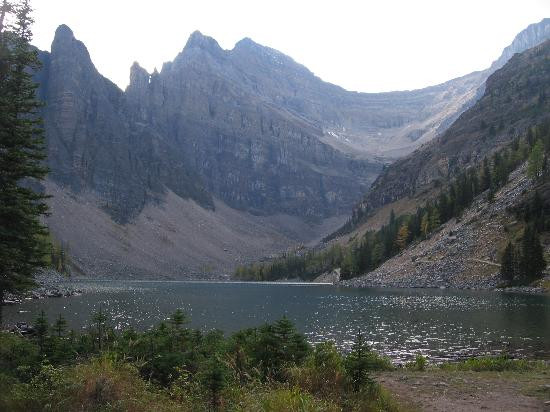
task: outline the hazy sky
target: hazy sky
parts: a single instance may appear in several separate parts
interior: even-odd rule
[[[76,37],[85,43],[98,70],[123,88],[128,84],[130,67],[134,60],[150,71],[173,59],[184,46],[190,33],[197,30],[216,39],[224,49],[231,49],[242,37],[249,37],[257,42],[277,49],[303,64],[323,79],[352,90],[371,92],[420,88],[488,67],[500,54],[503,48],[511,42],[516,34],[530,24],[550,16],[550,0],[380,0],[376,1],[320,0],[218,0],[152,0],[30,0],[35,9],[34,44],[42,49],[49,50],[56,26],[63,23],[71,27]]]

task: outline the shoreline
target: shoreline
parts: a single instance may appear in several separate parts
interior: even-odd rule
[[[79,296],[85,292],[82,289],[75,287],[71,284],[74,279],[51,269],[46,269],[37,274],[35,278],[36,286],[29,290],[18,295],[14,294],[6,294],[2,305],[5,306],[20,304],[27,300],[33,300],[51,298],[57,298]]]
[[[9,294],[4,298],[3,306],[16,305],[28,300],[79,296],[87,292],[82,287],[82,283],[90,282],[107,283],[113,282],[144,283],[178,283],[201,284],[240,284],[294,286],[330,286],[354,289],[395,289],[404,290],[423,289],[430,290],[488,292],[550,296],[550,291],[542,287],[524,286],[519,286],[500,288],[494,286],[480,287],[475,287],[468,285],[463,286],[413,285],[409,283],[404,284],[400,282],[393,284],[370,282],[360,278],[334,282],[323,282],[299,281],[295,279],[270,281],[248,281],[227,279],[223,280],[200,280],[192,279],[188,280],[168,279],[127,279],[118,279],[75,277],[63,275],[53,270],[49,269],[41,272],[35,279],[38,286],[20,295]],[[362,282],[353,281],[357,279]]]

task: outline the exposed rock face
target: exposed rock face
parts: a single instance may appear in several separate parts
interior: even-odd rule
[[[148,73],[135,62],[131,69],[129,86],[124,93],[97,72],[84,45],[75,38],[68,26],[59,26],[50,55],[43,53],[44,67],[41,94],[47,103],[45,117],[50,163],[54,180],[71,186],[74,191],[89,189],[99,194],[107,211],[120,223],[134,218],[148,201],[161,198],[167,188],[183,198],[193,198],[205,207],[213,207],[212,194],[233,207],[260,214],[285,213],[313,218],[320,218],[345,213],[374,179],[380,169],[380,162],[373,160],[376,155],[386,158],[404,154],[445,130],[456,116],[476,99],[478,89],[490,72],[513,53],[541,40],[550,33],[550,20],[546,19],[522,32],[489,71],[471,74],[440,85],[414,91],[371,94],[350,92],[321,80],[308,70],[280,52],[260,45],[247,38],[237,43],[233,50],[222,50],[215,40],[196,32],[191,35],[185,47],[173,62],[166,63],[160,72]]]
[[[456,122],[440,137],[408,156],[387,167],[371,187],[364,200],[357,206],[355,215],[367,215],[382,206],[407,197],[412,197],[431,190],[437,184],[446,181],[472,165],[480,162],[483,158],[525,132],[528,127],[543,122],[550,117],[550,86],[550,39],[540,45],[519,54],[514,55],[508,63],[489,77],[483,97],[471,108],[462,114]]]
[[[504,49],[502,54],[491,66],[491,70],[495,71],[503,66],[515,53],[520,53],[541,43],[550,38],[550,18],[546,18],[537,23],[530,25],[516,36],[512,43]]]
[[[60,26],[56,33],[51,53],[44,61],[47,78],[42,82],[40,95],[46,100],[44,115],[51,179],[68,186],[76,193],[90,189],[99,196],[104,207],[116,221],[125,222],[136,216],[147,201],[158,198],[167,187],[183,197],[192,197],[205,206],[212,206],[211,196],[202,188],[196,175],[188,169],[157,133],[129,122],[125,113],[125,96],[119,88],[97,72],[84,45],[74,38],[72,31],[66,26]]]
[[[76,40],[68,27],[62,25],[57,31],[51,54],[44,59],[48,75],[41,93],[47,102],[45,120],[52,179],[67,185],[77,192],[88,189],[99,194],[107,210],[117,221],[124,222],[134,218],[148,201],[157,199],[168,189],[185,198],[190,197],[207,207],[212,207],[211,193],[231,206],[260,214],[285,213],[314,218],[321,218],[344,213],[370,184],[379,169],[378,163],[353,158],[320,141],[321,129],[315,124],[271,104],[254,93],[242,71],[233,61],[241,58],[222,50],[213,39],[194,33],[183,50],[173,63],[166,64],[161,72],[150,75],[137,64],[132,65],[129,88],[124,93],[97,72],[83,44]]]

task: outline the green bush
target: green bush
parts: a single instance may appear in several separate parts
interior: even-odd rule
[[[82,334],[51,327],[45,315],[40,317],[40,335],[30,338],[0,332],[0,410],[29,412],[46,410],[73,411],[235,411],[278,411],[393,410],[391,398],[376,384],[370,373],[374,370],[391,368],[389,361],[373,352],[360,334],[350,354],[343,356],[332,342],[321,343],[312,348],[289,320],[284,318],[274,323],[239,331],[227,339],[219,330],[206,333],[185,328],[185,317],[180,311],[171,323],[163,323],[143,333],[130,329],[115,333],[103,312],[100,320],[96,313],[93,324]]]
[[[333,342],[324,342],[316,345],[313,351],[307,359],[303,367],[295,367],[290,370],[291,381],[296,385],[309,392],[324,398],[338,396],[345,391],[346,379],[342,356],[338,351]]]
[[[413,370],[419,371],[423,371],[426,369],[427,363],[427,358],[420,354],[417,354],[414,361],[410,362],[405,365],[406,368]]]
[[[0,332],[0,370],[7,375],[18,379],[24,382],[28,382],[40,369],[40,363],[41,359],[37,345],[30,341],[6,332]]]

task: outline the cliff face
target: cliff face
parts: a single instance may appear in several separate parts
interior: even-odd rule
[[[504,49],[500,57],[491,65],[491,69],[493,72],[505,65],[506,63],[514,54],[522,52],[544,42],[546,40],[550,38],[550,18],[545,18],[539,22],[530,25],[516,36],[512,43]]]
[[[231,206],[253,212],[270,214],[280,212],[296,215],[320,217],[343,213],[359,192],[368,186],[379,169],[374,162],[354,159],[321,142],[321,131],[317,124],[287,111],[253,88],[251,76],[236,64],[242,58],[221,49],[213,39],[194,33],[182,53],[171,63],[165,65],[160,73],[152,73],[147,84],[147,75],[141,68],[134,66],[129,87],[126,92],[130,119],[139,122],[146,122],[161,133],[172,146],[181,147],[184,160],[200,175],[209,191]],[[249,70],[259,70],[251,65]]]
[[[284,213],[315,219],[346,213],[379,173],[382,161],[407,153],[445,130],[454,119],[478,97],[478,89],[490,72],[513,53],[541,40],[550,33],[550,20],[546,19],[522,32],[491,69],[421,90],[373,94],[349,92],[339,87],[322,81],[307,69],[279,52],[244,38],[231,50],[222,50],[215,40],[196,32],[192,34],[182,52],[158,72],[150,74],[136,63],[131,67],[129,87],[123,92],[97,72],[85,47],[65,25],[58,28],[50,54],[43,53],[44,69],[40,76],[42,86],[40,94],[46,100],[45,121],[52,178],[76,191],[91,190],[98,194],[105,209],[119,222],[126,222],[136,217],[148,202],[161,199],[167,189],[184,198],[191,198],[207,208],[213,207],[212,195],[236,208],[258,214]]]
[[[89,190],[97,194],[103,206],[117,222],[126,222],[135,217],[148,201],[156,199],[168,188],[183,197],[191,197],[207,207],[212,205],[211,197],[204,189],[196,175],[176,157],[160,136],[152,130],[134,125],[129,122],[125,112],[125,95],[119,88],[97,72],[84,45],[75,39],[69,27],[61,26],[57,30],[51,53],[44,56],[45,74],[39,94],[46,100],[44,116],[48,153],[48,159],[51,170],[50,177],[61,184],[68,186],[76,193]]]
[[[75,38],[68,27],[62,25],[57,31],[50,55],[44,55],[46,79],[42,83],[41,94],[46,101],[45,117],[51,177],[75,191],[91,190],[99,194],[106,210],[119,222],[126,222],[137,216],[146,203],[160,198],[167,188],[183,198],[192,198],[207,208],[213,206],[211,194],[236,208],[262,214],[284,213],[312,218],[320,218],[344,213],[367,187],[380,169],[377,163],[353,158],[320,141],[321,130],[319,126],[286,111],[257,95],[233,60],[237,59],[221,49],[214,40],[195,33],[175,61],[164,66],[161,72],[150,75],[135,63],[131,70],[131,83],[125,93],[97,72],[84,45]]]

